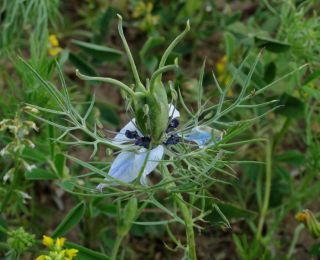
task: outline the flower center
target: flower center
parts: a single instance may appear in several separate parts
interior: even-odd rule
[[[147,149],[150,148],[151,139],[150,137],[142,136],[142,137],[138,135],[138,132],[134,130],[135,131],[126,130],[125,135],[127,138],[136,140],[135,141],[135,145],[143,147]],[[174,145],[179,143],[181,139],[177,134],[170,134],[169,138],[164,142],[162,143],[165,145]],[[177,128],[179,124],[179,120],[177,118],[171,119],[170,117],[170,121],[166,130],[166,133],[169,133],[173,131]]]
[[[166,145],[174,145],[179,143],[181,139],[177,134],[173,134],[167,139],[168,140],[163,143]]]
[[[172,131],[177,128],[179,124],[179,120],[176,118],[175,118],[171,120],[169,119],[170,121],[167,128],[166,133],[168,133]]]

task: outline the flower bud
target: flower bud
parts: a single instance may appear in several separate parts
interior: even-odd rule
[[[124,210],[123,218],[117,229],[118,235],[122,236],[127,234],[129,231],[132,225],[132,222],[135,220],[138,208],[137,203],[137,199],[135,198],[131,198],[133,199],[130,199],[126,206]]]
[[[168,121],[168,104],[167,97],[165,89],[161,83],[161,86],[157,86],[155,90],[151,92],[143,93],[137,93],[134,102],[134,109],[137,127],[143,132],[144,136],[149,136],[153,144],[157,144],[161,142],[161,139],[167,127]]]
[[[27,232],[21,227],[15,230],[8,231],[8,238],[7,243],[10,247],[12,249],[18,252],[23,252],[25,251],[35,243],[35,237],[34,235]]]
[[[312,212],[310,210],[306,209],[307,210],[303,210],[303,211],[296,214],[295,219],[299,222],[303,223],[307,229],[314,238],[319,238],[320,236],[320,223],[316,218]]]

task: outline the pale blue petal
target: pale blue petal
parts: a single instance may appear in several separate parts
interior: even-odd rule
[[[222,140],[222,132],[218,130],[211,128],[207,126],[199,126],[192,129],[191,132],[183,136],[183,138],[187,141],[189,141],[197,143],[200,148],[202,148],[207,145],[210,144],[214,144]]]
[[[136,154],[133,152],[121,152],[115,159],[110,168],[108,175],[123,182],[129,183],[133,181],[137,176],[139,172],[139,171],[140,170],[135,167],[136,163],[135,164],[136,158]]]
[[[135,119],[133,119],[128,123],[127,123],[113,139],[113,142],[120,144],[131,141],[133,140],[128,138],[125,135],[125,133],[127,130],[132,131],[137,131],[137,132],[139,136],[143,136],[139,130],[137,128],[135,123]]]
[[[180,113],[175,107],[173,104],[169,104],[169,117],[172,117],[172,119],[175,118],[180,117]]]
[[[143,148],[136,153],[132,152],[123,152],[118,155],[113,162],[109,171],[108,175],[125,183],[129,183],[135,180],[138,176],[143,166],[149,151]],[[157,146],[156,148],[151,150],[149,155],[148,160],[142,173],[140,183],[147,186],[147,181],[146,176],[152,172],[156,167],[163,156],[164,150],[163,146]],[[97,189],[101,190],[108,185],[106,184],[98,184]],[[116,182],[111,182],[110,185],[116,185]],[[110,178],[105,178],[106,181],[110,180]]]
[[[139,171],[138,169],[135,169],[135,153],[131,152],[121,152],[115,159],[112,164],[108,173],[108,175],[123,182],[128,183],[132,182],[133,180],[137,178]],[[115,185],[119,184],[115,181],[109,180],[111,179],[107,177],[105,180],[110,182],[110,184],[106,184],[102,183],[95,187],[101,191],[102,191],[103,188],[108,186],[111,185]]]
[[[152,172],[157,166],[162,158],[164,153],[164,147],[161,145],[158,146],[150,151],[149,154],[148,160],[146,164],[143,172],[141,176],[140,183],[143,185],[147,185],[147,180],[146,176]],[[142,168],[146,158],[148,151],[147,150],[143,149],[144,150],[145,150],[144,152],[139,154],[136,156],[137,160],[136,159],[137,166],[140,170]]]

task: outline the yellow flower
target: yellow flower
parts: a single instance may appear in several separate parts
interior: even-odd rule
[[[49,42],[52,47],[59,47],[59,42],[57,36],[55,34],[51,34],[50,36],[49,34]]]
[[[51,237],[44,235],[43,236],[42,243],[47,247],[49,248],[52,247],[54,241]]]
[[[132,18],[139,18],[141,16],[145,13],[146,7],[145,3],[143,1],[139,1],[135,6],[133,12],[132,16],[134,17]]]
[[[75,249],[71,248],[72,249],[66,249],[65,251],[65,255],[68,259],[72,260],[71,259],[77,255],[78,251],[79,250]]]
[[[50,35],[49,36],[49,40],[48,38],[49,43],[49,47],[48,52],[50,56],[54,57],[58,55],[62,50],[62,48],[60,46],[59,41],[56,35],[52,34]]]
[[[48,53],[49,51],[49,55],[53,57],[57,56],[62,50],[62,48],[58,47],[54,48],[49,48]]]
[[[299,222],[306,223],[309,218],[310,218],[310,216],[307,211],[304,211],[300,212],[295,215],[295,219]]]
[[[296,214],[295,219],[298,221],[303,223],[311,235],[315,238],[319,238],[320,236],[320,222],[319,222],[311,211],[306,209]]]
[[[219,83],[220,83],[226,87],[231,80],[231,77],[227,70],[227,64],[228,62],[227,57],[225,54],[216,64],[216,69],[218,77],[217,76]],[[232,96],[233,94],[233,92],[231,88],[229,88],[228,92],[228,96]]]
[[[61,238],[57,238],[56,241],[56,247],[59,249],[61,249],[64,245],[66,238],[62,237]]]
[[[140,22],[139,23],[139,28],[144,31],[152,28],[159,22],[160,18],[160,16],[158,15],[153,15],[152,13],[153,7],[154,7],[152,2],[148,2],[146,3],[142,1],[140,1],[134,6],[133,15],[132,13],[133,18],[141,18]]]
[[[217,62],[216,66],[217,72],[219,75],[224,73],[226,69],[227,61],[227,57],[226,55],[224,56]]]

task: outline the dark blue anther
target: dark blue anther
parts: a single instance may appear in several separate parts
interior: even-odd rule
[[[179,143],[181,139],[177,134],[174,134],[172,135],[168,138],[166,142],[163,143],[166,145],[174,145]]]
[[[176,118],[175,118],[171,120],[170,121],[166,131],[167,133],[172,131],[176,128],[177,128],[179,124],[179,120]]]
[[[144,148],[148,149],[151,141],[152,140],[148,137],[138,137],[137,139],[136,137],[135,145],[144,147]]]
[[[127,138],[132,139],[137,139],[139,136],[137,132],[138,131],[134,131],[126,130],[125,135]]]

